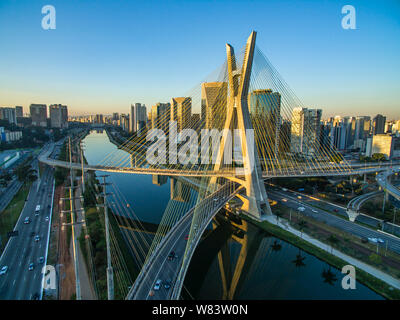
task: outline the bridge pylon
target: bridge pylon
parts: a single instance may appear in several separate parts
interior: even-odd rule
[[[235,177],[227,178],[243,185],[246,191],[245,194],[237,195],[243,201],[242,211],[259,221],[264,220],[267,215],[272,215],[262,176],[262,172],[259,157],[254,138],[254,131],[250,117],[248,102],[248,94],[255,47],[256,36],[256,32],[253,31],[247,41],[244,58],[241,70],[237,69],[235,56],[233,47],[229,44],[226,44],[229,89],[226,118],[223,133],[216,160],[215,169],[217,171],[221,168],[223,161],[223,156],[228,137],[228,132],[233,127],[233,123],[237,123],[237,127],[239,134],[243,159],[243,174],[241,178]],[[215,184],[217,178],[213,177],[210,182]]]

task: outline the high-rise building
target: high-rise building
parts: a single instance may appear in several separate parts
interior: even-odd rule
[[[177,123],[177,128],[178,132],[182,130],[183,129],[191,127],[190,125],[191,121],[192,104],[192,100],[191,97],[179,97],[171,99],[170,118],[171,121],[176,121]]]
[[[201,84],[201,117],[204,124],[205,128],[212,129],[222,129],[226,118],[227,106],[227,97],[228,87],[227,82],[207,82]]]
[[[380,134],[384,134],[385,132],[385,127],[386,117],[380,114],[377,114],[373,119],[373,134],[375,135]]]
[[[67,106],[59,104],[49,105],[50,128],[58,128],[63,129],[68,127],[68,111]]]
[[[15,107],[16,113],[16,117],[23,117],[23,107],[21,106],[17,106]]]
[[[372,148],[371,155],[372,155],[376,153],[381,153],[385,155],[387,159],[399,158],[400,156],[400,137],[397,137],[393,135],[383,134],[377,134],[372,137]]]
[[[151,114],[152,128],[155,129],[160,129],[164,131],[166,134],[168,131],[169,124],[170,118],[170,103],[156,103],[158,104],[152,106]]]
[[[130,128],[129,121],[129,115],[125,114],[121,114],[120,117],[120,125],[123,130],[127,132],[129,132]]]
[[[146,127],[147,115],[147,110],[145,105],[141,105],[141,103],[134,103],[136,104],[131,104],[130,123],[130,131],[132,132],[136,132],[142,130]]]
[[[320,133],[321,127],[320,123],[322,113],[322,109],[311,109],[299,107],[293,109],[292,113],[291,134],[291,152],[300,153],[307,156],[311,156],[315,154],[320,148]]]
[[[280,110],[281,108],[281,96],[279,92],[274,92],[270,89],[263,89],[259,90],[255,90],[248,95],[250,115],[254,126],[257,121],[257,126],[262,128],[264,135],[263,137],[255,137],[263,140],[265,142],[257,145],[263,145],[268,150],[260,151],[264,154],[266,152],[272,156],[277,155],[279,146],[279,135],[281,124]]]
[[[32,120],[32,125],[35,126],[47,127],[47,106],[44,104],[31,104],[30,107],[30,113]]]
[[[0,119],[8,121],[11,124],[15,124],[17,123],[16,114],[16,109],[14,108],[6,107],[2,107],[4,108],[0,108]]]
[[[103,124],[104,123],[103,116],[102,114],[96,114],[95,116],[94,123],[101,124]]]

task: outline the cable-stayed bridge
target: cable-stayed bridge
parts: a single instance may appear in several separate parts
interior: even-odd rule
[[[169,202],[143,264],[141,272],[127,295],[127,299],[179,299],[185,276],[190,260],[202,234],[213,218],[226,203],[234,198],[239,198],[241,212],[259,221],[272,214],[263,180],[278,177],[300,177],[350,175],[357,175],[384,170],[380,165],[351,165],[341,160],[338,152],[321,138],[320,125],[320,111],[304,107],[259,49],[255,45],[256,33],[252,32],[244,48],[237,58],[232,45],[226,44],[226,60],[220,68],[185,97],[173,100],[169,106],[159,104],[152,108],[151,130],[143,129],[122,144],[119,149],[95,165],[68,162],[49,158],[50,151],[40,156],[39,160],[48,165],[87,171],[100,171],[184,177],[191,179],[194,185],[198,185],[196,200],[185,205],[179,205],[175,202]],[[161,271],[171,279],[171,290],[152,290]],[[165,260],[171,251],[179,252],[178,257],[169,263]],[[191,191],[185,188],[176,190],[186,198],[191,198]],[[191,109],[201,110],[201,117],[191,117]]]

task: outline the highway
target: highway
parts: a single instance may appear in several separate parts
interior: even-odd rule
[[[19,232],[18,236],[11,237],[0,259],[0,268],[4,266],[8,266],[8,270],[5,275],[0,275],[0,300],[23,300],[35,298],[41,299],[42,295],[42,267],[46,265],[48,245],[49,231],[51,220],[51,212],[53,196],[54,168],[46,167],[40,180],[33,183],[25,205],[14,229]],[[37,205],[42,206],[39,215],[35,216],[34,212]],[[34,269],[31,271],[27,270],[30,263],[34,263]],[[24,220],[28,216],[32,221],[28,224],[24,224]],[[39,241],[34,241],[35,235],[39,235]],[[40,257],[44,258],[43,263],[38,262]]]
[[[400,189],[395,186],[388,181],[390,175],[397,174],[400,172],[400,166],[396,166],[389,170],[384,171],[379,173],[376,178],[377,181],[380,186],[390,194],[397,199],[400,200]]]
[[[175,225],[166,235],[142,268],[142,270],[133,287],[129,293],[127,299],[142,300],[168,300],[173,290],[175,280],[180,270],[183,260],[187,242],[186,236],[189,236],[193,215],[195,209],[191,208]],[[236,193],[232,193],[232,184],[229,183],[206,198],[196,206],[196,215],[202,216],[205,214],[214,216]],[[163,280],[159,290],[153,290],[155,284],[158,279]],[[166,258],[173,250],[177,256],[170,261]],[[164,287],[165,281],[171,281],[171,288],[167,289]],[[199,228],[199,238],[201,235],[201,228]],[[149,295],[151,291],[154,295]],[[213,200],[218,198],[218,201]]]
[[[19,179],[14,178],[9,184],[4,191],[0,196],[0,212],[4,210],[8,205],[13,198],[17,193],[23,184],[23,183],[18,180]]]
[[[400,254],[400,239],[390,235],[387,235],[383,233],[343,219],[333,214],[320,209],[314,207],[307,202],[306,198],[299,199],[291,194],[282,191],[270,190],[268,193],[270,199],[278,201],[281,204],[293,209],[293,215],[297,212],[302,215],[311,217],[318,221],[320,221],[361,238],[366,238],[371,237],[384,239],[385,243],[380,246],[386,247],[386,243],[389,250]],[[299,206],[305,207],[305,211],[298,211]],[[283,201],[282,199],[286,199],[288,201]]]

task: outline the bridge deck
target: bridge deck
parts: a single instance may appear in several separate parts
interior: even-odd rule
[[[184,257],[187,241],[184,237],[189,234],[194,213],[201,215],[205,214],[213,216],[224,206],[226,202],[233,198],[239,190],[238,186],[232,193],[232,183],[227,183],[214,193],[204,199],[195,207],[188,211],[172,229],[168,232],[149,258],[147,260],[127,297],[130,300],[144,300],[148,299],[163,300],[169,299],[174,289],[176,278],[180,270]],[[166,281],[171,281],[171,288],[166,290],[162,284],[160,290],[153,290],[155,283],[159,279]],[[178,256],[170,262],[167,258],[172,250]],[[150,291],[155,294],[150,296]],[[202,236],[199,233],[198,237]]]

